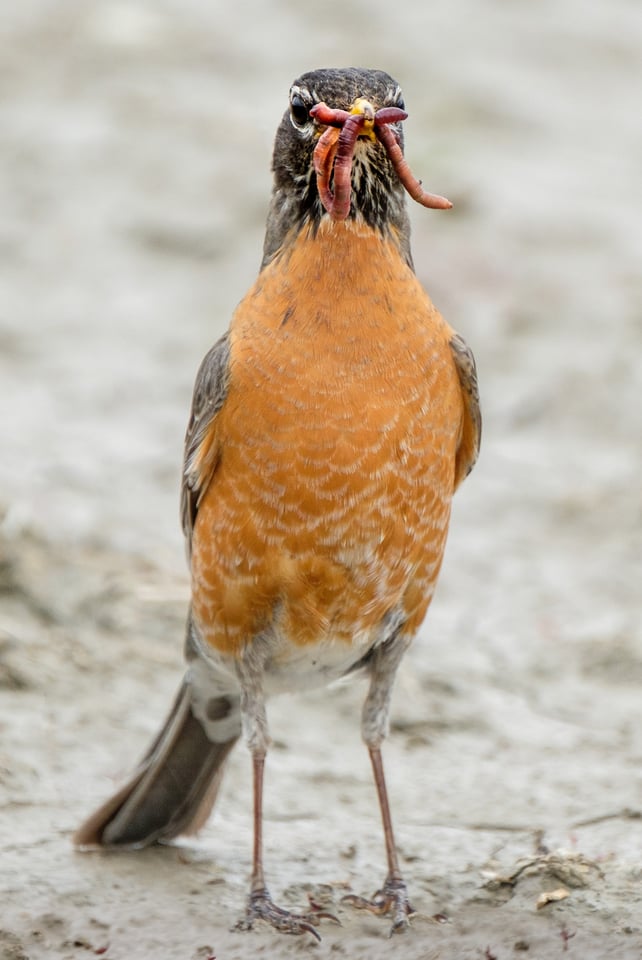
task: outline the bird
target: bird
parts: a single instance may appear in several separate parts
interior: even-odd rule
[[[184,447],[181,514],[192,581],[185,642],[186,671],[168,718],[131,778],[81,825],[74,838],[78,847],[141,847],[199,831],[211,813],[230,751],[241,737],[249,748],[253,773],[253,837],[251,886],[240,925],[249,929],[260,919],[283,933],[319,935],[320,920],[334,917],[314,904],[298,913],[279,907],[267,889],[263,855],[263,777],[270,739],[265,702],[274,694],[309,690],[348,676],[365,676],[368,686],[361,717],[361,733],[369,754],[380,808],[387,864],[385,880],[372,897],[346,896],[348,904],[392,919],[390,933],[404,933],[414,913],[396,847],[381,750],[388,731],[390,704],[397,668],[427,614],[442,561],[454,492],[473,467],[480,449],[481,419],[475,359],[464,339],[444,321],[416,276],[411,252],[407,194],[425,207],[446,210],[453,205],[443,197],[426,192],[405,161],[402,123],[408,118],[400,85],[385,71],[353,67],[311,70],[291,84],[287,107],[276,132],[272,162],[273,184],[259,276],[234,313],[228,330],[207,353],[197,373]]]

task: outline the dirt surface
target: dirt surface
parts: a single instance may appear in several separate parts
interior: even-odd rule
[[[519,957],[636,960],[642,956],[642,561],[642,319],[639,84],[642,8],[635,0],[488,3],[331,4],[319,10],[291,3],[220,5],[197,0],[85,4],[79,0],[25,0],[8,11],[2,59],[0,381],[3,399],[0,473],[0,959],[194,960],[333,955],[361,960],[397,955],[412,960]],[[416,269],[445,315],[476,349],[485,415],[484,456],[457,498],[442,581],[428,619],[401,671],[385,757],[404,870],[418,914],[408,935],[389,941],[387,923],[340,904],[345,892],[372,893],[384,877],[377,805],[357,722],[363,687],[350,684],[269,704],[273,748],[266,783],[266,857],[270,886],[283,905],[304,906],[309,891],[333,905],[343,925],[322,924],[323,941],[233,930],[245,899],[251,854],[250,763],[242,746],[233,754],[217,810],[199,838],[178,846],[118,855],[76,854],[69,840],[74,827],[143,753],[178,683],[188,586],[176,513],[181,447],[195,369],[257,271],[268,194],[271,140],[292,78],[307,68],[352,63],[379,66],[398,76],[406,94],[408,155],[416,175],[457,204],[449,215],[413,210]],[[539,897],[553,893],[563,898],[538,908]]]

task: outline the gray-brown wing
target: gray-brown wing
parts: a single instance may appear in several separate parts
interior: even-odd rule
[[[215,419],[226,398],[229,379],[229,358],[230,354],[229,333],[225,333],[206,354],[198,371],[193,392],[192,406],[185,439],[181,499],[181,518],[188,557],[191,553],[192,531],[200,502],[209,485],[218,461],[219,452],[216,440]]]
[[[473,353],[464,340],[459,334],[454,334],[449,342],[462,390],[465,412],[462,434],[457,452],[455,476],[455,490],[472,470],[478,457],[480,447],[482,424],[476,366]]]

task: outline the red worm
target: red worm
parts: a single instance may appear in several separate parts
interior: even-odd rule
[[[383,145],[400,181],[413,199],[425,207],[439,209],[448,209],[452,208],[452,203],[444,197],[426,192],[423,188],[420,181],[416,179],[412,173],[394,134],[387,126],[376,124],[375,131],[378,138]]]
[[[378,110],[375,115],[375,124],[379,125],[399,122],[407,119],[408,115],[405,111],[397,107],[387,107]]]
[[[314,163],[320,200],[333,220],[344,220],[350,211],[352,161],[356,142],[367,118],[365,114],[330,108],[323,101],[310,109],[310,115],[319,123],[326,125],[327,129],[321,135],[314,151]],[[407,113],[396,106],[379,109],[374,116],[374,132],[384,148],[402,184],[412,198],[425,207],[448,210],[453,205],[446,198],[426,192],[411,171],[394,132],[386,125],[407,119]],[[334,194],[330,188],[330,178],[334,172]]]
[[[333,165],[337,150],[340,131],[337,127],[328,126],[321,136],[315,148],[313,158],[317,181],[317,187],[321,201],[328,212],[332,211],[334,204],[334,199],[330,187],[330,179]]]
[[[350,114],[344,123],[339,134],[337,154],[334,164],[334,194],[332,208],[328,211],[334,220],[344,220],[348,215],[350,209],[352,161],[356,142],[360,131],[364,124],[366,117],[362,114]]]
[[[364,114],[350,114],[345,111],[332,110],[324,104],[318,104],[311,112],[318,121],[331,124],[336,122],[337,126],[329,125],[320,137],[314,152],[314,165],[317,178],[317,187],[321,201],[333,220],[344,220],[348,215],[350,207],[351,183],[351,170],[355,144],[365,120]],[[330,189],[330,177],[334,171],[334,194]]]
[[[313,158],[317,181],[317,186],[320,198],[329,215],[335,220],[344,220],[348,215],[350,207],[351,181],[351,168],[355,145],[359,132],[365,120],[363,114],[351,114],[343,110],[329,108],[325,103],[320,103],[311,108],[310,115],[320,123],[327,124],[327,128],[320,137],[315,149]],[[334,169],[334,195],[330,188],[330,178]]]
[[[310,109],[309,114],[321,124],[333,126],[341,126],[352,115],[347,111],[328,107],[324,102],[320,102]]]

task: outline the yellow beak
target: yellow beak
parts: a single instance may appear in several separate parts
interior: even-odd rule
[[[360,137],[366,136],[372,141],[376,141],[376,136],[374,131],[375,119],[375,110],[372,104],[366,98],[360,97],[355,100],[350,109],[350,113],[354,115],[361,115],[365,117],[365,122],[359,133]]]

